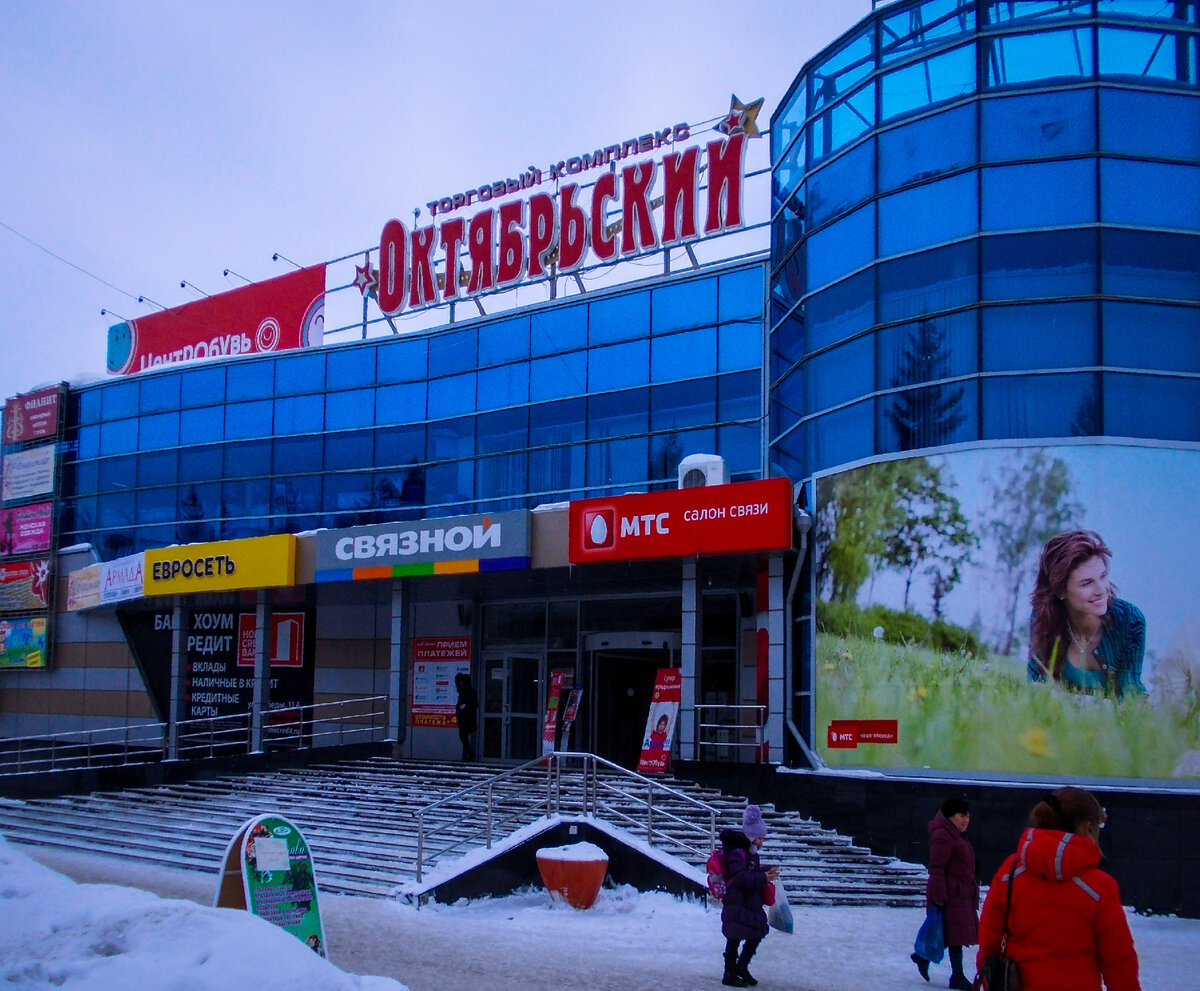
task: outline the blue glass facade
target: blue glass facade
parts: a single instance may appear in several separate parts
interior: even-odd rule
[[[772,121],[773,204],[769,321],[769,441],[771,461],[795,479],[864,458],[975,440],[1104,436],[1200,441],[1200,84],[1200,17],[1196,0],[928,0],[885,4],[804,67]]]
[[[61,546],[91,542],[105,559],[178,542],[237,538],[395,520],[503,510],[636,489],[675,486],[678,461],[691,452],[722,454],[734,479],[761,477],[764,266],[758,260],[565,301],[434,331],[337,347],[167,369],[73,390],[66,436],[75,456],[66,463],[59,530]]]

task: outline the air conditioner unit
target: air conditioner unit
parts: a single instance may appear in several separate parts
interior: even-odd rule
[[[729,470],[723,457],[711,454],[694,454],[686,457],[680,462],[678,470],[678,488],[688,488],[729,483]]]

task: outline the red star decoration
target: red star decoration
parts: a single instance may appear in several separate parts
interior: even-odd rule
[[[357,287],[362,295],[374,294],[376,290],[378,281],[378,271],[371,268],[369,262],[361,266],[355,266],[356,273],[353,284]]]
[[[736,96],[732,94],[729,114],[715,128],[730,136],[743,133],[750,137],[759,137],[761,133],[757,125],[757,118],[764,102],[763,97],[749,104],[743,104]]]

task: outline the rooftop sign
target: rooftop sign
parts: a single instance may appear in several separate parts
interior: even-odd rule
[[[747,137],[759,135],[755,121],[762,100],[746,106],[734,97],[729,115],[718,124],[719,138],[678,151],[677,146],[691,137],[690,125],[680,124],[558,162],[546,172],[532,166],[517,179],[504,179],[427,203],[435,222],[412,230],[397,218],[388,221],[381,232],[378,271],[365,264],[357,268],[355,283],[362,293],[373,292],[384,315],[390,316],[467,296],[512,288],[524,280],[575,271],[592,256],[598,263],[615,262],[644,252],[738,229],[744,225],[742,202]],[[580,173],[602,168],[587,194],[579,184]],[[480,207],[470,218],[445,216],[473,204]],[[666,148],[660,159],[625,161]],[[491,205],[503,196],[529,193],[528,197]]]

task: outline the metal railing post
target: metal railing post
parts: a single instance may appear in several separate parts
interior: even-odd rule
[[[487,789],[487,810],[486,819],[487,823],[486,830],[486,848],[490,850],[492,843],[493,821],[493,790],[492,783],[489,781]]]
[[[417,882],[420,883],[423,876],[423,858],[424,836],[424,814],[418,811],[418,831],[416,861],[416,874]]]
[[[653,830],[654,794],[654,786],[651,782],[648,787],[647,810],[647,842],[652,844]]]

